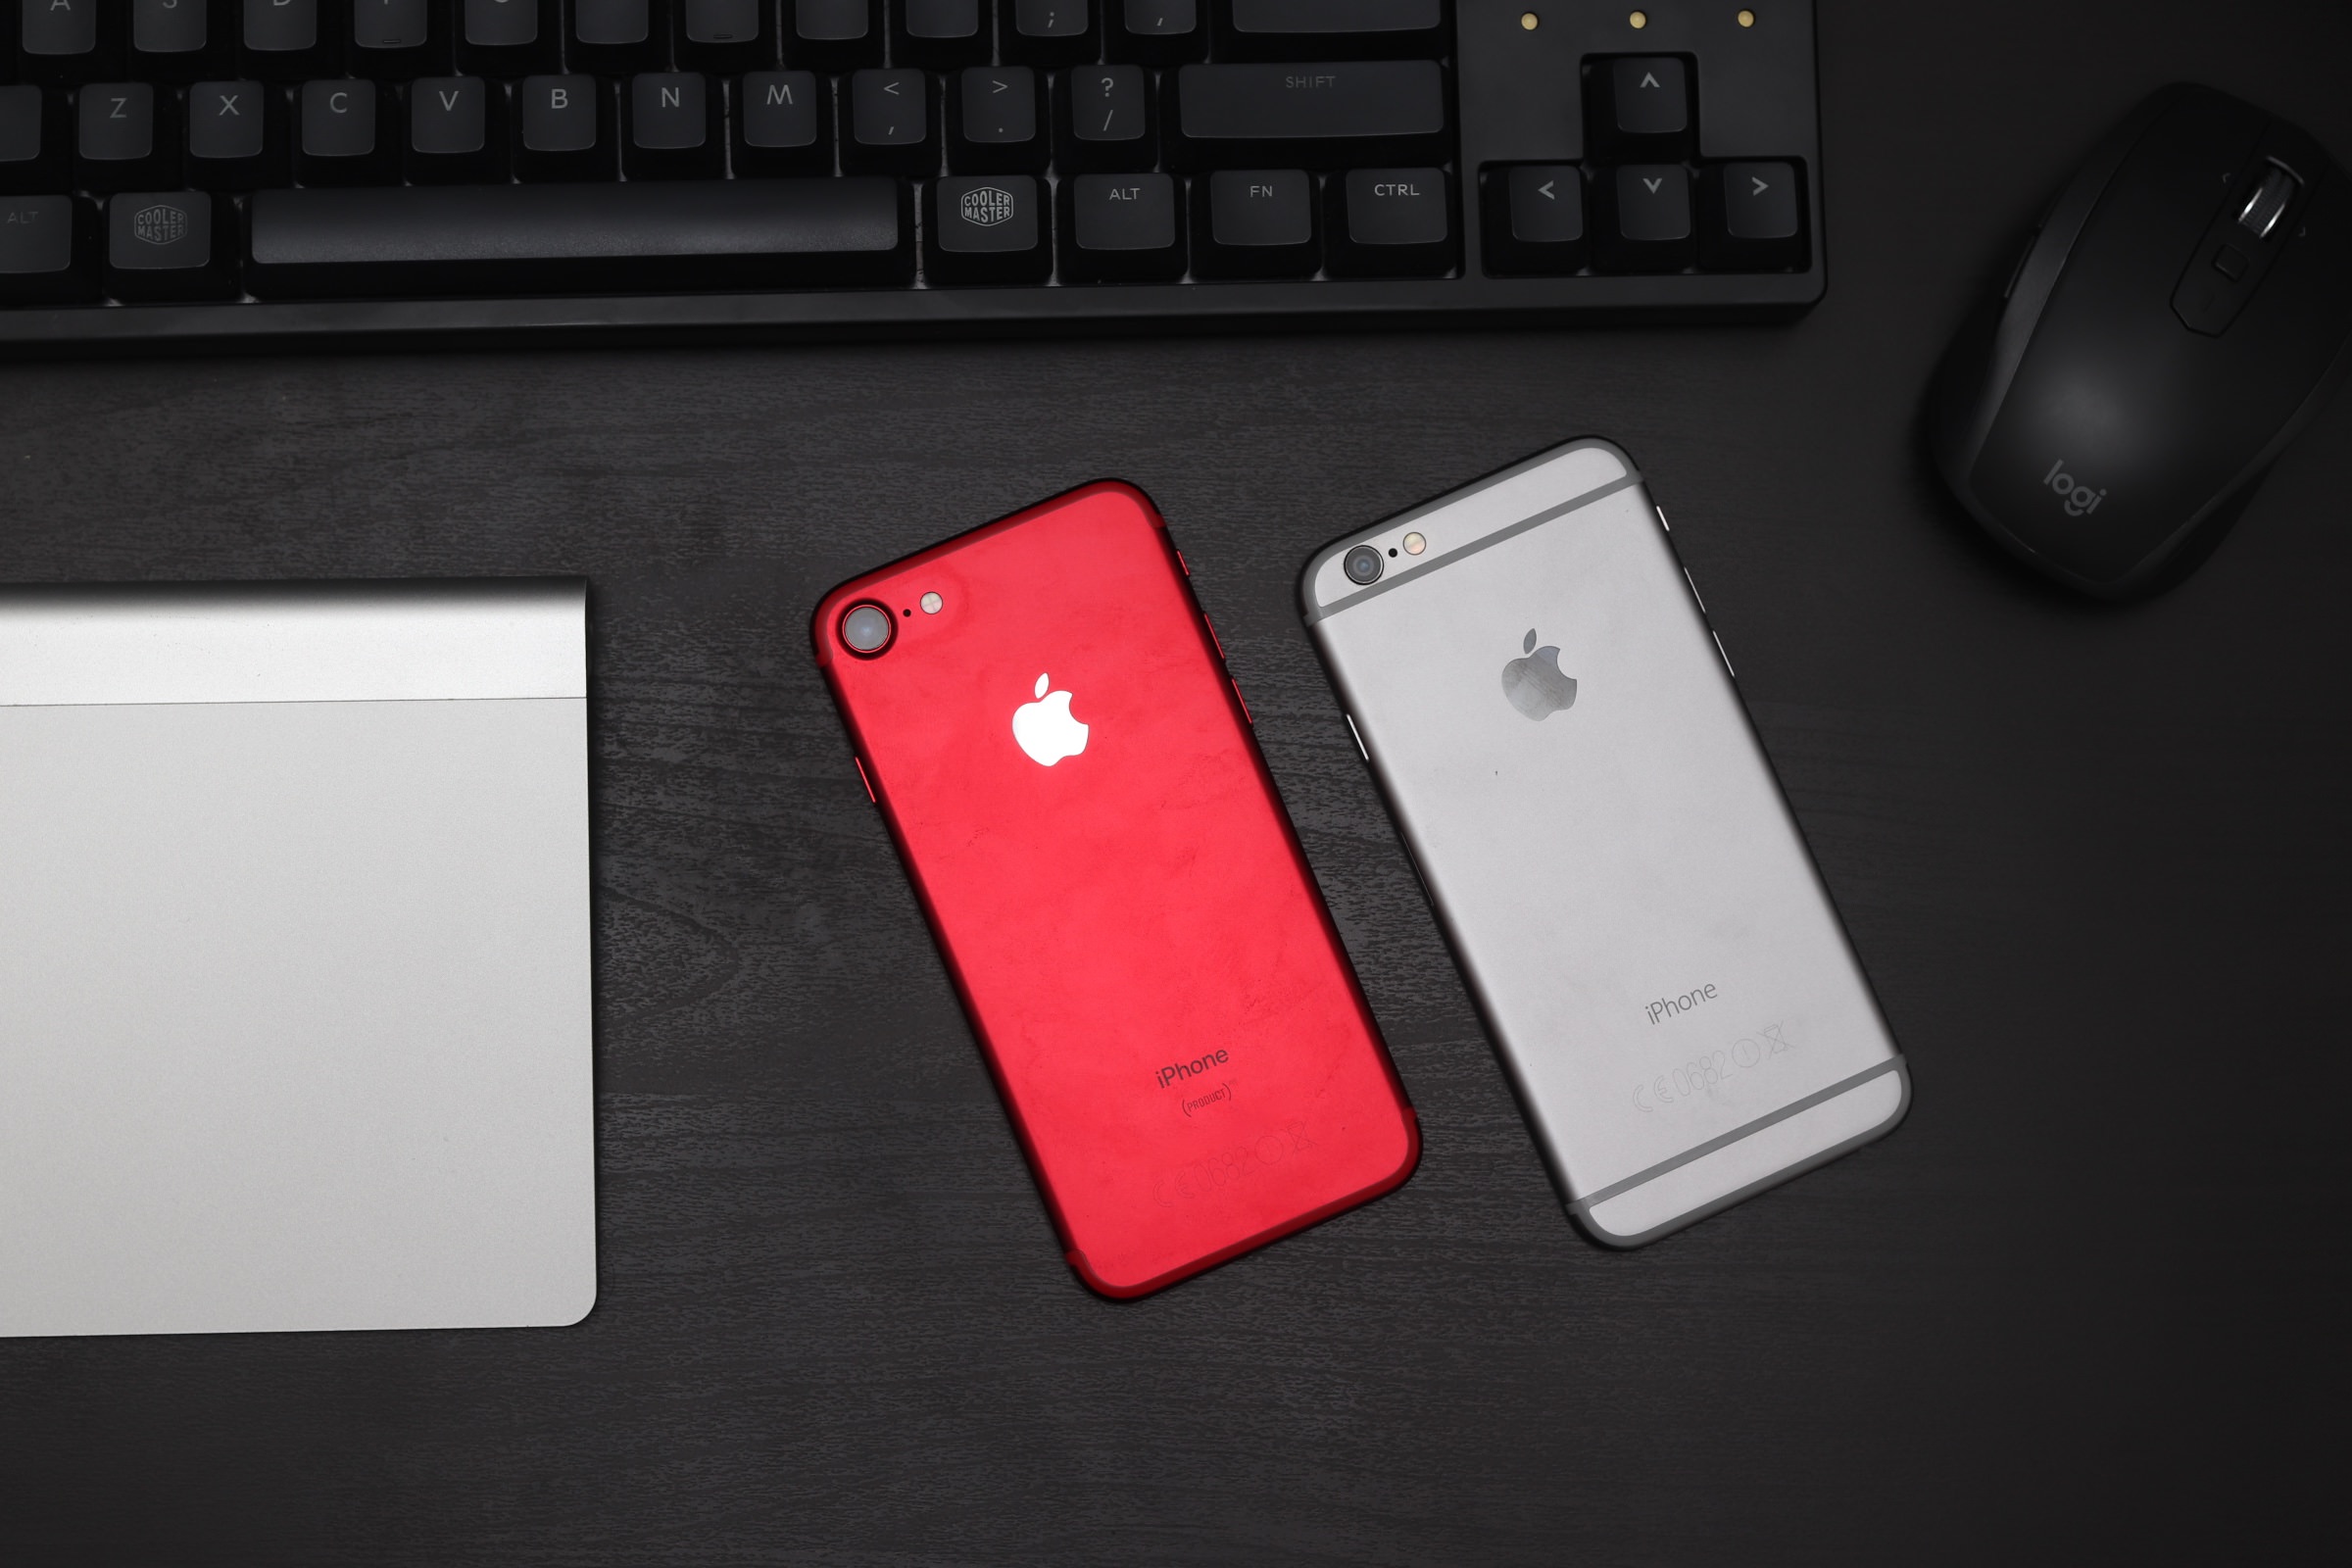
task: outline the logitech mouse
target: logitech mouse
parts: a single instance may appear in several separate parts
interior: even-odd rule
[[[2237,516],[2275,459],[2342,378],[2352,358],[2352,193],[2341,171],[2296,126],[2204,86],[2175,85],[2145,101],[2076,174],[2044,218],[2000,297],[1974,315],[1942,365],[1930,409],[1930,435],[1939,469],[1968,511],[2001,543],[2049,576],[2094,596],[2121,600],[2171,585],[2201,562]]]

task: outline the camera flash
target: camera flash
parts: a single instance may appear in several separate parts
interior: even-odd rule
[[[919,600],[920,607],[928,614],[937,614],[943,607],[944,602],[940,594],[934,591],[924,593]]]
[[[1403,537],[1401,544],[1406,554],[1417,557],[1427,549],[1427,541],[1425,536],[1418,532],[1409,532]]]

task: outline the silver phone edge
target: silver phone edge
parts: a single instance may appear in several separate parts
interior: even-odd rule
[[[1300,613],[1324,670],[1343,706],[1343,719],[1371,775],[1427,905],[1446,941],[1448,955],[1474,1005],[1548,1177],[1573,1224],[1592,1241],[1615,1250],[1633,1250],[1664,1238],[1885,1137],[1905,1121],[1913,1098],[1910,1070],[1838,907],[1744,701],[1738,705],[1752,746],[1766,761],[1785,818],[1804,849],[1807,866],[1881,1028],[1895,1050],[1890,1058],[1589,1195],[1579,1195],[1553,1149],[1551,1134],[1535,1106],[1513,1054],[1502,1043],[1477,976],[1460,961],[1461,936],[1449,911],[1424,872],[1413,823],[1398,807],[1383,761],[1373,757],[1352,715],[1358,705],[1323,629],[1329,616],[1362,599],[1358,594],[1325,607],[1315,599],[1314,583],[1323,566],[1366,539],[1390,532],[1579,449],[1604,450],[1624,466],[1626,474],[1491,531],[1474,544],[1397,575],[1397,583],[1435,571],[1503,537],[1558,519],[1628,488],[1638,489],[1679,564],[1671,529],[1631,454],[1606,438],[1587,436],[1562,442],[1350,533],[1312,553],[1300,572]],[[1609,1231],[1589,1216],[1590,1206],[1620,1197],[1793,1115],[1835,1101],[1891,1071],[1900,1087],[1896,1105],[1877,1123],[1632,1236]],[[1713,636],[1712,623],[1692,584],[1690,590],[1701,622]],[[1727,654],[1723,677],[1738,689]]]

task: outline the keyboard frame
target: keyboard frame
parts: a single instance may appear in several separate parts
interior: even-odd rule
[[[1768,43],[1787,97],[1802,101],[1801,121],[1781,116],[1793,145],[1711,146],[1706,54],[1692,18],[1662,13],[1638,33],[1625,26],[1625,6],[1598,0],[1547,0],[1545,27],[1513,62],[1524,82],[1594,54],[1692,54],[1698,63],[1699,156],[1706,162],[1747,157],[1794,160],[1804,172],[1808,262],[1803,270],[1496,276],[1484,272],[1481,169],[1521,162],[1585,162],[1581,122],[1537,147],[1501,114],[1480,109],[1491,95],[1460,92],[1471,69],[1506,75],[1493,61],[1532,0],[1457,0],[1447,81],[1455,107],[1455,155],[1446,166],[1454,187],[1461,268],[1449,278],[1269,280],[1121,284],[906,285],[722,292],[0,306],[0,353],[37,356],[48,350],[142,353],[320,346],[649,339],[807,340],[1011,335],[1087,328],[1145,333],[1278,323],[1290,327],[1446,325],[1473,328],[1550,322],[1680,319],[1781,320],[1803,315],[1827,293],[1826,239],[1812,0],[1776,0],[1786,29]],[[913,202],[919,249],[922,201]]]

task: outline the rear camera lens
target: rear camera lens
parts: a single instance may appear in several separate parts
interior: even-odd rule
[[[1348,552],[1344,561],[1345,574],[1357,585],[1368,585],[1378,580],[1384,572],[1385,564],[1379,550],[1370,546],[1358,546]]]
[[[895,619],[887,611],[876,605],[865,603],[855,606],[844,615],[840,624],[840,634],[843,641],[853,652],[865,657],[877,656],[887,648],[895,636]]]

